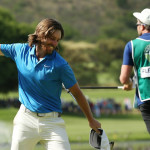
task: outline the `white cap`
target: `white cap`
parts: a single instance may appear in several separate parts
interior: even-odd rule
[[[143,23],[147,25],[150,25],[150,9],[147,8],[145,9],[140,13],[141,12],[134,12],[133,15],[139,20]]]
[[[89,142],[92,147],[100,150],[110,150],[110,144],[107,136],[104,130],[99,128],[100,134],[99,134],[94,130],[92,129],[90,133],[90,137]]]

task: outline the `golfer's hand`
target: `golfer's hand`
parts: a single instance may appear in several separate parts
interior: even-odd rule
[[[128,91],[133,89],[133,83],[131,82],[127,84],[124,84],[123,90],[124,90]]]
[[[100,128],[101,128],[101,123],[93,118],[93,120],[89,122],[89,126],[93,129],[98,133],[99,133],[101,132],[97,129]]]

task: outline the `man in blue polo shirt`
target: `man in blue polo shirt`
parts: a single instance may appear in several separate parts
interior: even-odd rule
[[[28,39],[28,43],[2,44],[0,46],[0,54],[11,58],[15,62],[18,71],[19,93],[19,101],[21,102],[21,106],[17,114],[14,119],[14,124],[11,150],[32,150],[37,143],[40,142],[45,145],[45,149],[50,150],[70,150],[70,146],[67,135],[65,129],[65,125],[63,120],[60,116],[60,113],[62,113],[60,95],[61,97],[62,82],[66,88],[70,90],[70,91],[76,99],[81,109],[87,118],[89,122],[89,126],[99,133],[98,128],[102,127],[98,121],[93,118],[90,108],[85,98],[78,85],[72,70],[66,61],[58,54],[57,50],[58,50],[57,46],[59,41],[63,38],[64,31],[61,25],[58,21],[51,19],[44,19],[38,24],[34,33],[29,35]]]
[[[133,66],[136,79],[136,92],[135,99],[138,107],[141,112],[142,116],[147,128],[147,129],[150,134],[150,9],[146,8],[141,13],[137,12],[133,13],[133,14],[137,19],[137,30],[139,37],[127,43],[125,47],[123,59],[123,64],[121,69],[120,80],[123,85],[124,83],[124,90],[131,90],[132,88],[132,82],[130,78],[130,77],[132,70]]]

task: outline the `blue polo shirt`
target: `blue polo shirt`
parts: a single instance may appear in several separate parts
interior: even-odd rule
[[[134,65],[132,57],[132,48],[131,41],[127,43],[124,50],[123,61],[123,65],[127,65],[134,66]],[[150,33],[146,33],[138,37],[139,38],[146,40],[150,40]],[[141,101],[139,97],[138,91],[136,88],[136,93],[135,98],[136,96],[137,104],[140,105],[144,103],[144,102]]]
[[[64,84],[66,88],[70,88],[77,82],[75,78],[74,74],[71,68],[65,60],[55,51],[50,55],[46,55],[41,61],[38,61],[35,51],[35,47],[34,45],[31,49],[27,43],[20,44],[22,43],[18,43],[14,44],[1,44],[1,50],[6,57],[10,57],[16,64],[18,72],[19,95],[19,99],[22,104],[31,111],[41,113],[45,113],[54,111],[58,112],[62,112],[61,106],[61,102],[60,98],[62,89],[62,83]]]

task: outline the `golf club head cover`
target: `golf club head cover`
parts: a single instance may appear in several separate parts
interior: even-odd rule
[[[90,133],[90,137],[89,142],[92,147],[100,150],[110,150],[109,139],[108,141],[107,135],[106,135],[104,130],[103,129],[99,129],[100,133],[99,135],[95,130],[92,129]]]

